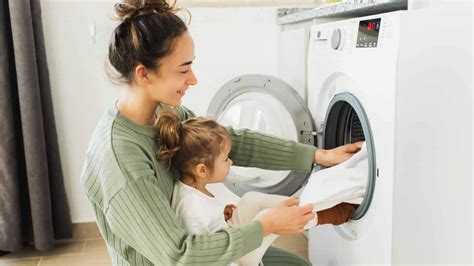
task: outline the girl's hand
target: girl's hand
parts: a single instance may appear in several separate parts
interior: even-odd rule
[[[232,218],[233,211],[237,206],[233,204],[228,204],[230,205],[226,205],[224,211],[224,215],[225,221],[227,221]]]

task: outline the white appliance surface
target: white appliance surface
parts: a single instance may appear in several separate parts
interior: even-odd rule
[[[352,94],[360,101],[370,122],[374,142],[377,171],[375,190],[371,206],[362,218],[339,227],[319,226],[309,230],[309,258],[314,265],[325,265],[427,263],[471,263],[472,207],[471,196],[471,152],[463,147],[471,147],[472,131],[464,125],[472,122],[471,103],[472,88],[471,77],[472,48],[470,7],[456,6],[452,8],[401,11],[312,26],[308,62],[308,106],[315,119],[317,130],[321,130],[328,123],[324,120],[331,100],[337,94],[347,92]],[[361,31],[379,29],[378,38],[360,34],[359,27],[363,24]],[[323,139],[319,136],[319,143],[324,143]],[[455,158],[447,154],[457,154]]]

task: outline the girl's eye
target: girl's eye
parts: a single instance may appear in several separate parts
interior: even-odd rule
[[[185,74],[189,72],[189,70],[185,70],[187,71],[180,71],[180,73]]]

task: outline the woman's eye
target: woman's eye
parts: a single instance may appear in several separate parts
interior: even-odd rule
[[[189,72],[189,70],[185,70],[187,71],[180,71],[180,73],[185,74]]]

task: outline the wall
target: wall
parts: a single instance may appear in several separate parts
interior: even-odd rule
[[[42,14],[46,49],[52,89],[53,101],[66,189],[71,211],[73,222],[93,221],[94,217],[81,188],[79,180],[83,161],[90,137],[101,114],[114,103],[124,89],[109,83],[104,74],[103,67],[110,35],[117,22],[112,20],[113,14],[112,1],[99,0],[93,1],[41,0]],[[212,96],[222,84],[233,77],[246,73],[263,73],[273,75],[277,72],[277,50],[278,28],[275,23],[276,8],[191,8],[192,18],[190,30],[195,39],[196,57],[194,67],[200,83],[188,91],[183,103],[199,114],[205,114]]]
[[[453,4],[466,3],[472,2],[472,0],[408,0],[408,8],[409,10],[420,9],[436,7],[448,6]]]
[[[194,68],[199,80],[198,85],[190,89],[184,100],[184,104],[190,107],[199,114],[206,114],[207,107],[214,93],[226,82],[235,76],[252,73],[276,75],[277,66],[277,50],[278,28],[275,22],[276,10],[272,8],[228,8],[224,9],[214,8],[193,8],[192,13],[192,19],[190,31],[195,40],[196,58]]]
[[[103,66],[108,39],[114,23],[110,18],[112,16],[110,4],[105,2],[97,3],[88,2],[84,3],[61,1],[41,1],[42,15],[47,58],[49,67],[54,108],[66,189],[73,222],[91,221],[93,216],[79,183],[79,178],[84,157],[91,134],[101,114],[118,96],[120,91],[109,84],[104,76]],[[93,27],[97,33],[95,38],[90,38],[89,34]]]

